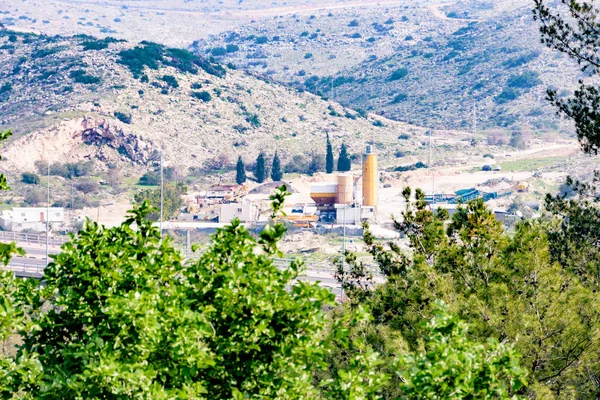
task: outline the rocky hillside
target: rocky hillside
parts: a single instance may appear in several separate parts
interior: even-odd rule
[[[340,102],[349,107],[360,108],[401,121],[437,128],[470,129],[473,119],[473,110],[476,105],[478,126],[489,128],[527,128],[539,131],[557,131],[565,129],[544,100],[546,89],[550,87],[565,88],[576,84],[580,72],[570,61],[547,50],[539,42],[537,28],[531,17],[531,3],[515,0],[485,1],[476,0],[442,4],[414,2],[410,5],[374,5],[360,9],[334,9],[311,13],[283,16],[267,21],[259,21],[196,43],[194,48],[201,54],[209,54],[259,75],[286,82]]]
[[[63,37],[17,33],[0,30],[0,129],[12,128],[15,136],[6,149],[2,167],[33,171],[35,161],[42,159],[65,162],[91,158],[118,165],[146,165],[160,149],[164,149],[165,158],[173,164],[188,168],[217,168],[219,163],[233,163],[239,154],[250,161],[260,151],[277,152],[287,162],[297,155],[324,154],[326,132],[336,147],[345,141],[353,154],[360,154],[368,141],[374,143],[385,160],[394,158],[399,134],[418,138],[424,130],[373,115],[361,114],[306,92],[300,92],[253,77],[182,50],[146,42],[136,44],[110,39],[98,40],[89,36]]]

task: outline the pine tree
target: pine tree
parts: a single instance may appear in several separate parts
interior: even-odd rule
[[[263,183],[266,179],[266,173],[265,158],[263,153],[261,152],[258,156],[256,161],[255,176],[256,179],[258,183]]]
[[[271,179],[276,182],[281,181],[283,176],[281,169],[280,159],[279,158],[277,153],[275,153],[272,163],[271,174]]]
[[[347,153],[347,149],[345,143],[342,143],[340,154],[338,160],[337,170],[341,172],[346,172],[351,170],[351,161]]]
[[[332,147],[329,137],[328,133],[327,132],[326,141],[326,172],[327,174],[331,174],[333,172],[334,168],[334,159]]]
[[[244,164],[241,156],[239,156],[236,167],[236,181],[238,185],[240,185],[246,182],[247,176],[246,178],[245,166]]]

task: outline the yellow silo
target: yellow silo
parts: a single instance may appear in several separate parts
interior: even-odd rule
[[[377,155],[371,150],[371,146],[367,146],[367,150],[363,156],[363,206],[371,206],[376,207],[378,202],[378,192],[379,176],[377,164]]]

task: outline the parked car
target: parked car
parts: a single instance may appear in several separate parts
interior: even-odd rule
[[[493,171],[500,171],[502,170],[500,165],[497,165],[493,166]]]
[[[493,168],[489,165],[485,165],[482,167],[482,171],[491,171],[492,169]]]

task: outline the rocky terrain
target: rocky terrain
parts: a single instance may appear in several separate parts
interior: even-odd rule
[[[240,154],[247,160],[254,159],[260,150],[271,154],[278,151],[281,158],[288,162],[298,155],[324,154],[326,132],[337,149],[345,141],[353,154],[360,154],[368,142],[374,144],[384,159],[394,160],[400,134],[412,139],[403,141],[404,151],[419,146],[418,138],[426,134],[423,129],[350,110],[314,95],[264,81],[184,51],[146,42],[139,45],[115,40],[98,40],[88,36],[62,37],[19,34],[4,30],[0,34],[0,129],[12,128],[15,135],[5,152],[4,167],[33,171],[35,160],[45,159],[54,162],[74,161],[86,158],[100,159],[105,163],[144,166],[162,148],[168,162],[190,169],[219,169],[234,162]]]
[[[201,54],[211,54],[224,62],[230,62],[255,74],[296,86],[335,100],[347,106],[381,114],[393,119],[435,128],[471,129],[476,111],[477,127],[482,128],[527,128],[542,132],[570,131],[554,114],[554,110],[543,102],[547,88],[572,88],[581,76],[577,68],[569,60],[547,50],[539,43],[536,23],[532,19],[530,2],[514,0],[496,1],[465,1],[443,4],[415,2],[403,4],[372,4],[359,9],[327,9],[281,16],[244,25],[229,32],[224,32],[196,42],[194,48]]]

